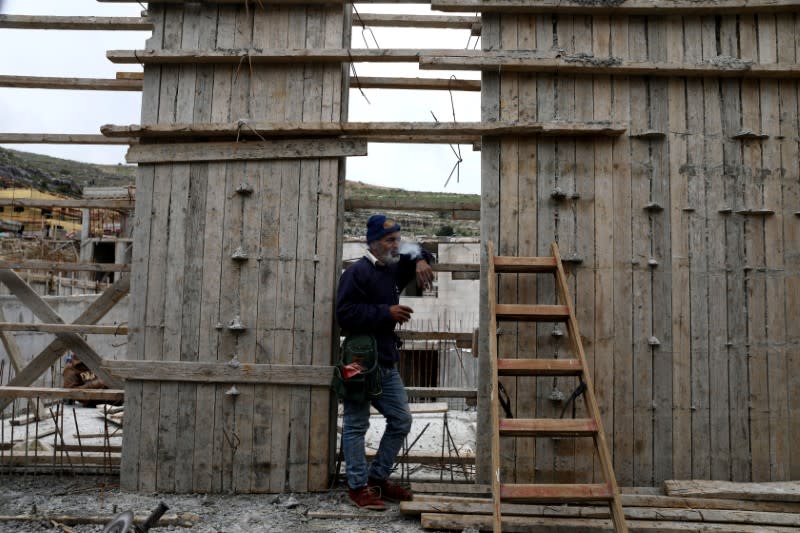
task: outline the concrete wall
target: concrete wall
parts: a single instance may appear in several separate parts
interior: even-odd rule
[[[68,323],[72,322],[100,295],[83,295],[79,296],[44,296],[43,299]],[[103,358],[116,359],[123,359],[126,351],[127,335],[93,335],[86,335],[87,341]],[[24,358],[29,361],[34,357],[54,339],[54,335],[46,333],[15,332],[9,334],[14,336]],[[38,322],[31,311],[14,296],[1,295],[0,302],[6,321],[11,322],[31,323]],[[127,325],[129,300],[126,296],[97,324],[101,325]],[[62,358],[52,375],[48,373],[32,385],[36,386],[60,386]],[[11,366],[6,351],[0,343],[0,356],[4,369],[1,382],[6,384]]]

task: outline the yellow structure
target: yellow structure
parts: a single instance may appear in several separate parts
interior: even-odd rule
[[[74,234],[79,235],[81,227],[81,209],[63,208],[28,207],[21,205],[16,206],[0,206],[0,230],[4,231],[45,234],[50,236]],[[21,200],[51,200],[66,199],[67,197],[50,193],[27,188],[12,188],[10,189],[0,189],[0,199]]]

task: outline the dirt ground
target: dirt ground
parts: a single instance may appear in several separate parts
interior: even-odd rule
[[[99,524],[64,525],[51,522],[45,517],[55,515],[85,516],[96,515],[112,516],[131,509],[136,515],[146,515],[162,501],[170,508],[166,514],[191,513],[197,515],[196,523],[190,528],[176,526],[156,527],[150,531],[184,531],[216,533],[273,532],[404,533],[427,531],[422,529],[418,517],[406,517],[400,514],[398,504],[389,504],[389,510],[382,512],[360,510],[349,504],[344,489],[335,489],[327,493],[309,494],[253,495],[193,495],[137,494],[124,492],[119,489],[117,478],[85,475],[0,475],[0,531],[20,533],[51,531],[66,532],[102,532],[104,526]],[[33,521],[7,521],[7,516],[32,515],[40,517]]]

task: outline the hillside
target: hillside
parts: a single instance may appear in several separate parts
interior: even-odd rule
[[[136,165],[96,165],[9,149],[0,147],[0,183],[6,187],[18,186],[76,196],[80,196],[82,188],[88,186],[124,186],[135,182]],[[477,221],[452,220],[448,213],[429,212],[387,211],[389,215],[398,219],[406,234],[429,236],[455,234],[461,236],[479,236],[479,225]],[[391,201],[411,200],[422,201],[464,201],[477,199],[478,195],[410,191],[401,189],[376,186],[348,180],[346,184],[346,197],[357,199],[377,199]],[[357,237],[363,235],[366,220],[372,211],[356,209],[345,214],[345,236]]]

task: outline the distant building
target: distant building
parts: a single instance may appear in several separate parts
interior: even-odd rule
[[[54,207],[30,207],[19,205],[13,206],[0,206],[0,231],[21,234],[64,238],[75,237],[79,235],[81,227],[81,209]],[[11,188],[9,189],[0,189],[0,199],[9,200],[53,200],[66,199],[66,196],[59,195],[28,188]]]

